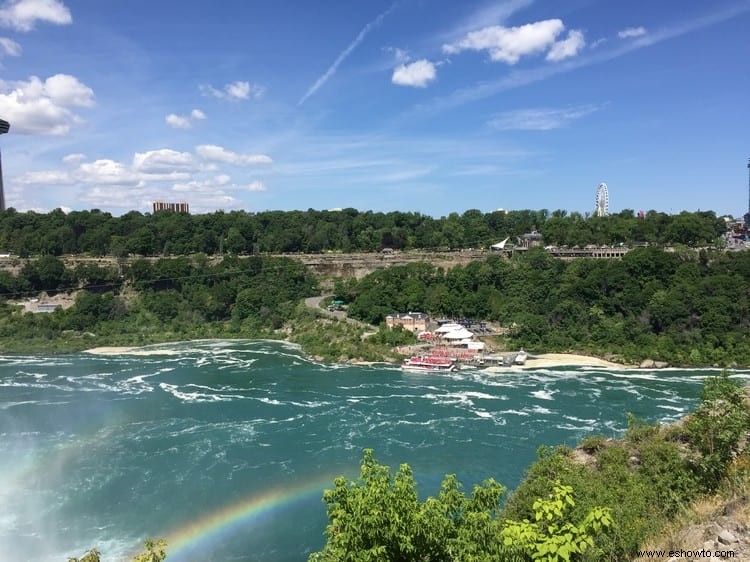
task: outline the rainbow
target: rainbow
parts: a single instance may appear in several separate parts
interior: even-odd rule
[[[310,499],[315,496],[321,499],[324,488],[333,486],[333,475],[314,479],[298,486],[274,488],[259,495],[253,495],[202,516],[167,535],[167,559],[171,562],[178,562],[192,559],[187,557],[209,547],[225,537],[258,521],[276,511]]]

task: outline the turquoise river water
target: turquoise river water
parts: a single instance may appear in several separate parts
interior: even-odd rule
[[[451,374],[409,374],[393,366],[336,366],[310,362],[293,346],[267,341],[203,341],[149,347],[159,355],[126,355],[0,356],[0,551],[4,560],[60,562],[96,546],[106,562],[128,560],[147,536],[165,537],[169,543],[167,562],[204,561],[301,561],[323,545],[326,517],[321,493],[340,474],[356,479],[363,448],[373,448],[377,459],[395,468],[404,461],[412,466],[422,494],[433,494],[445,473],[456,473],[466,489],[490,475],[512,489],[519,482],[540,445],[573,444],[588,434],[620,435],[626,424],[626,411],[652,421],[674,421],[696,405],[705,371],[666,370],[655,372],[593,368],[455,372]],[[734,376],[749,378],[747,370]]]

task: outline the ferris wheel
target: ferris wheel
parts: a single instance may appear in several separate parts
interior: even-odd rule
[[[596,215],[601,217],[609,215],[608,209],[609,201],[608,188],[606,183],[602,182],[597,187],[595,200],[596,206]]]

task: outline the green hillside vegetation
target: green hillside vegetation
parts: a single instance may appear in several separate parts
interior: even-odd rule
[[[299,252],[367,252],[385,249],[445,249],[486,247],[508,237],[514,242],[516,237],[535,230],[543,234],[546,244],[575,246],[647,243],[654,245],[683,245],[692,246],[717,244],[726,227],[724,221],[711,212],[683,212],[675,216],[650,210],[643,218],[637,218],[631,209],[606,217],[585,217],[576,212],[537,210],[482,212],[476,209],[437,218],[417,213],[360,211],[349,208],[338,211],[271,211],[256,213],[238,211],[193,215],[163,211],[147,215],[134,210],[116,218],[100,210],[64,212],[58,209],[46,214],[31,212],[20,213],[11,208],[0,213],[0,250],[23,257],[45,255],[81,254],[122,257],[133,255],[147,256],[232,253],[237,254]]]
[[[557,260],[539,247],[509,259],[494,256],[446,271],[423,262],[380,270],[359,280],[335,280],[335,295],[348,303],[348,315],[372,326],[381,326],[387,314],[412,310],[426,311],[435,317],[468,317],[509,327],[509,334],[494,339],[496,347],[542,352],[575,351],[632,363],[648,358],[677,365],[708,366],[750,365],[750,253],[670,251],[653,248],[633,249],[620,260]],[[0,345],[3,351],[71,351],[99,345],[140,345],[185,339],[218,338],[283,338],[300,344],[307,353],[329,361],[396,360],[392,347],[415,341],[411,334],[345,323],[304,307],[302,298],[319,294],[319,280],[296,260],[266,256],[210,258],[200,254],[190,257],[139,259],[115,266],[81,265],[67,270],[60,259],[50,255],[26,262],[17,275],[0,271],[0,295],[11,300],[38,296],[40,292],[76,295],[73,307],[48,314],[23,314],[7,300],[0,302]]]
[[[317,292],[317,279],[301,264],[288,258],[254,257],[243,259],[228,257],[214,263],[203,256],[160,259],[154,262],[136,259],[122,275],[116,269],[93,266],[65,269],[59,259],[49,256],[26,264],[17,276],[0,271],[0,292],[7,296],[33,296],[43,289],[48,293],[66,292],[78,287],[73,307],[46,314],[23,314],[5,300],[0,308],[0,335],[3,351],[68,351],[99,345],[141,345],[182,339],[283,337],[277,332],[293,315],[300,300]]]
[[[511,349],[523,348],[541,352],[573,351],[608,356],[630,363],[649,358],[677,365],[750,365],[750,253],[694,252],[669,252],[654,248],[633,249],[620,260],[577,259],[569,261],[553,258],[540,247],[510,260],[496,257],[445,271],[424,263],[393,267],[373,273],[359,281],[339,282],[336,286],[337,297],[347,300],[350,316],[378,325],[392,311],[424,311],[435,317],[465,317],[496,322],[512,329],[504,343]]]

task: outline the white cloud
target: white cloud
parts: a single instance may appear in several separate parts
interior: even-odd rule
[[[260,154],[239,154],[216,145],[201,145],[196,147],[196,154],[205,160],[243,166],[247,165],[268,164],[274,162],[269,156]]]
[[[492,60],[515,64],[524,56],[544,51],[554,44],[558,35],[565,29],[562,21],[558,19],[550,19],[515,27],[492,26],[468,33],[464,38],[459,41],[443,45],[443,51],[447,54],[456,54],[465,50],[488,51]]]
[[[177,129],[191,129],[195,121],[205,120],[206,116],[204,112],[198,109],[193,109],[189,115],[185,116],[174,114],[170,114],[165,117],[165,122],[171,127]]]
[[[392,82],[397,85],[417,87],[426,87],[429,82],[433,81],[436,77],[436,65],[426,59],[422,59],[409,64],[403,64],[394,69],[392,77]]]
[[[62,160],[63,163],[69,165],[77,165],[81,163],[87,157],[81,153],[74,153],[64,157]]]
[[[573,121],[588,115],[600,109],[600,107],[591,105],[556,109],[543,108],[539,109],[524,109],[504,112],[497,115],[489,122],[490,127],[500,130],[548,130],[566,127]]]
[[[17,30],[26,32],[33,29],[37,21],[46,22],[61,25],[73,23],[69,9],[59,0],[8,0],[0,9],[0,26],[9,27]]]
[[[585,40],[582,32],[578,30],[570,30],[567,38],[563,40],[555,42],[545,58],[550,61],[558,61],[577,55],[581,49],[585,46]]]
[[[177,171],[186,171],[194,168],[193,155],[186,152],[180,152],[170,149],[160,149],[135,154],[133,158],[133,169],[146,174],[152,174],[169,173]]]
[[[142,185],[142,181],[132,170],[122,163],[109,159],[100,159],[90,163],[82,163],[79,167],[75,174],[76,178],[84,183],[113,185],[124,186],[135,186]]]
[[[623,39],[626,38],[638,37],[646,34],[646,29],[641,26],[639,27],[635,27],[627,28],[618,32],[618,37]]]
[[[223,90],[218,89],[211,85],[200,85],[199,89],[204,96],[214,97],[227,100],[234,101],[246,100],[251,98],[256,99],[260,98],[265,92],[265,88],[256,84],[252,84],[246,81],[235,81],[224,86]]]
[[[180,116],[173,114],[168,114],[165,118],[165,122],[171,127],[177,129],[188,129],[192,127],[192,123],[188,117]]]
[[[365,38],[372,29],[380,25],[383,20],[396,6],[398,2],[394,2],[389,8],[367,24],[362,29],[356,37],[338,56],[334,62],[323,75],[318,78],[302,97],[298,103],[301,106],[307,99],[318,91],[336,72],[341,63],[344,61]]]
[[[20,44],[8,38],[0,37],[0,59],[3,56],[12,56],[16,57],[21,55],[22,49]]]
[[[62,74],[58,74],[46,79],[44,86],[44,91],[54,103],[64,106],[70,106],[89,107],[94,105],[94,95],[93,90],[70,75]]]
[[[0,81],[0,114],[12,124],[14,132],[24,134],[63,135],[68,133],[72,125],[82,123],[82,119],[70,110],[69,106],[88,107],[94,105],[94,94],[92,90],[73,76],[62,74],[58,74],[47,79],[43,82],[36,76],[30,77],[28,81],[8,82]]]

